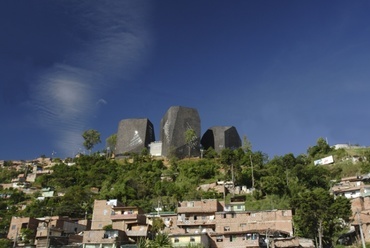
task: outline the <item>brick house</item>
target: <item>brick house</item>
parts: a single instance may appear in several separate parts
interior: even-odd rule
[[[179,203],[177,210],[177,227],[179,228],[178,232],[183,233],[191,233],[210,232],[215,231],[216,225],[215,217],[215,213],[222,210],[222,206],[219,201],[213,199],[208,200],[194,201],[186,201]]]
[[[275,237],[287,237],[293,235],[292,214],[291,210],[251,211],[245,211],[244,202],[233,202],[226,204],[213,199],[212,200],[190,201],[180,202],[177,211],[177,228],[173,228],[170,232],[170,237],[173,242],[182,244],[186,241],[189,243],[195,243],[200,242],[206,247],[226,247],[231,247],[235,248],[242,247],[256,247],[265,246],[269,240]],[[202,237],[206,234],[209,237],[206,243]]]
[[[93,210],[91,230],[84,233],[83,244],[84,247],[92,247],[96,245],[104,244],[104,247],[117,247],[124,244],[137,242],[141,238],[146,238],[148,234],[149,228],[146,222],[146,216],[141,208],[133,206],[125,206],[115,199],[113,200],[95,200]],[[111,226],[111,229],[106,227]]]
[[[28,217],[17,217],[13,216],[11,220],[10,226],[8,231],[7,238],[13,240],[20,240],[21,238],[21,230],[24,229],[29,229],[36,233],[38,225],[40,221],[39,219]]]
[[[124,205],[116,200],[108,200],[110,201],[102,200],[95,200],[94,203],[93,209],[92,222],[91,229],[94,230],[99,230],[103,229],[103,227],[108,225],[112,225],[111,214],[112,216],[113,211],[113,207],[119,206],[123,206]]]
[[[146,217],[143,210],[138,207],[130,206],[116,206],[118,207],[113,207],[113,211],[111,216],[112,224],[113,229],[122,230],[126,232],[127,236],[136,242],[141,238],[146,238],[148,234],[148,227],[146,224]]]
[[[215,215],[216,228],[214,233],[210,233],[211,241],[211,247],[255,247],[264,246],[272,237],[287,237],[293,235],[292,214],[291,210],[272,210],[270,211],[261,211],[257,212],[251,211],[227,211],[217,212]]]
[[[82,243],[82,235],[77,235],[86,230],[87,230],[88,226],[85,221],[77,219],[72,219],[68,217],[53,216],[51,217],[39,218],[40,221],[36,231],[35,241],[36,247],[44,247],[48,244],[51,245],[55,245],[77,243]]]
[[[102,230],[92,230],[84,232],[83,239],[83,243],[82,247],[85,248],[94,248],[98,247],[111,248],[117,248],[124,244],[128,243],[128,238],[125,232],[121,230],[106,230],[100,229]]]

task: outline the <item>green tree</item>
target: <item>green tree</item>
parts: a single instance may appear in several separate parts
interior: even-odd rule
[[[92,149],[96,144],[101,143],[100,137],[100,133],[96,130],[92,129],[90,129],[83,132],[82,136],[84,140],[83,144],[85,148],[91,152]]]
[[[16,177],[19,173],[14,167],[5,167],[5,166],[2,168],[0,168],[0,182],[5,183],[10,183],[12,179]]]
[[[293,218],[296,229],[296,235],[314,239],[316,239],[322,234],[324,244],[331,245],[334,235],[345,228],[343,225],[342,220],[348,220],[351,215],[351,205],[348,199],[341,197],[335,198],[326,190],[321,188],[317,188],[311,191],[306,191],[291,199],[291,204],[296,213]]]
[[[243,141],[242,148],[245,152],[253,150],[252,149],[252,145],[250,141],[249,140],[245,134],[243,137]]]
[[[204,156],[202,157],[209,159],[213,159],[218,157],[218,155],[216,151],[215,151],[213,147],[209,147],[208,149],[204,151]]]
[[[324,189],[329,190],[330,178],[329,179],[330,174],[329,170],[326,167],[310,165],[308,166],[298,165],[292,170],[292,174],[294,175],[299,179],[300,185],[305,187],[308,189],[320,188]]]
[[[12,247],[12,241],[8,239],[0,239],[0,248],[7,248]]]
[[[167,234],[163,233],[164,234],[157,234],[153,243],[155,245],[150,247],[161,248],[168,248],[172,247],[170,238],[169,237]]]
[[[188,151],[188,155],[190,159],[191,154],[191,150],[196,148],[198,144],[198,138],[196,133],[194,129],[190,128],[186,130],[184,136],[185,134],[185,139],[186,145],[187,145],[189,150]]]
[[[153,221],[152,228],[152,232],[157,233],[159,233],[165,226],[164,221],[163,223],[163,219],[159,218],[154,218]]]
[[[317,158],[321,156],[325,156],[326,155],[333,150],[328,144],[324,138],[320,137],[317,141],[316,145],[308,148],[307,152],[311,158]]]
[[[31,243],[31,242],[33,239],[35,235],[33,230],[31,229],[26,228],[22,228],[20,234],[22,238],[23,241],[27,244]]]
[[[117,135],[116,133],[111,135],[106,139],[106,144],[107,150],[109,147],[109,149],[114,155],[115,151],[117,142]]]

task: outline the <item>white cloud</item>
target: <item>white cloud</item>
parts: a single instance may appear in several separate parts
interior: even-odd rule
[[[56,139],[55,144],[60,155],[69,156],[82,146],[82,132],[89,128],[89,121],[96,110],[97,105],[108,103],[102,98],[96,103],[97,96],[103,92],[107,85],[112,88],[115,84],[131,77],[144,61],[147,50],[148,35],[142,22],[144,8],[135,1],[87,1],[82,3],[75,3],[79,5],[75,13],[78,26],[92,38],[86,41],[82,49],[78,53],[67,51],[68,64],[63,64],[56,61],[55,65],[42,72],[32,90],[33,94],[32,101],[39,114],[39,124],[55,134]],[[77,6],[67,6],[72,9]]]

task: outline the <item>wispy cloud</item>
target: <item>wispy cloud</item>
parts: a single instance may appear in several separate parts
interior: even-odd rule
[[[98,100],[96,104],[99,105],[106,105],[107,103],[107,101],[106,100],[101,98],[101,99]]]
[[[87,39],[81,50],[76,53],[72,48],[66,52],[67,62],[56,61],[53,66],[41,72],[32,90],[33,94],[32,102],[39,114],[39,124],[55,135],[55,145],[59,155],[69,156],[78,150],[82,145],[82,131],[89,128],[89,121],[96,110],[98,104],[107,104],[100,94],[106,86],[112,87],[119,82],[130,78],[145,59],[149,39],[143,20],[146,9],[136,1],[86,1],[73,3],[67,8],[74,11],[73,16],[83,33],[91,38]]]

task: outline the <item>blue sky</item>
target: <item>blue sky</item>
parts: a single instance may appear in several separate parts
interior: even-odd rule
[[[370,138],[369,124],[370,114],[366,109],[370,91],[370,3],[366,1],[290,1],[247,1],[243,0],[227,1],[164,0],[158,1],[101,1],[45,0],[31,1],[22,0],[0,2],[0,29],[2,33],[0,41],[0,89],[1,139],[0,160],[34,159],[42,155],[51,156],[53,151],[62,158],[74,155],[83,149],[81,133],[88,129],[97,129],[101,134],[102,144],[96,146],[95,150],[103,149],[106,138],[117,131],[119,120],[131,118],[149,118],[154,126],[158,141],[160,120],[169,107],[177,105],[196,108],[201,118],[202,134],[211,126],[235,126],[242,138],[245,134],[252,144],[254,151],[262,151],[270,156],[306,153],[308,147],[314,145],[319,137],[327,138],[329,144],[348,143],[368,146]]]

